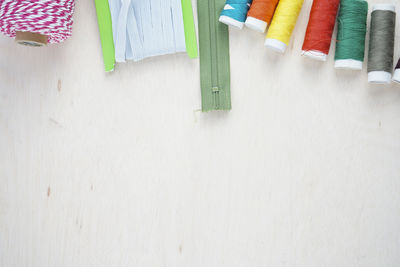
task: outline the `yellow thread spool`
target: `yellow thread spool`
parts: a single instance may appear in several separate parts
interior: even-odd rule
[[[266,37],[265,46],[274,50],[283,54],[289,44],[291,36],[297,21],[298,16],[301,10],[304,0],[280,0],[280,1],[276,10],[271,24]]]

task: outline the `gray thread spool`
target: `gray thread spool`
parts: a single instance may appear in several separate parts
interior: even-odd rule
[[[396,14],[394,5],[390,4],[378,4],[373,6],[373,10],[371,16],[371,24],[368,63],[368,81],[371,83],[379,83],[383,84],[390,83],[392,78],[393,63],[394,49],[395,27]]]

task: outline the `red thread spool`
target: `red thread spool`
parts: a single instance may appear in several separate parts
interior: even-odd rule
[[[302,54],[321,61],[326,61],[329,52],[334,28],[340,0],[314,0],[310,14],[306,35],[304,41],[302,50],[303,50]]]
[[[277,5],[280,0],[253,0],[252,4],[247,15],[246,23],[245,21],[246,26],[252,29],[264,33],[268,25],[271,21],[275,11]]]

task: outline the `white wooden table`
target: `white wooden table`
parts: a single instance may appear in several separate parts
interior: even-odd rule
[[[199,62],[184,55],[166,56],[118,66],[113,74],[104,74],[94,4],[92,0],[77,1],[73,37],[63,44],[36,49],[17,46],[10,38],[0,37],[0,267],[177,266],[212,267],[319,266],[400,267],[400,86],[373,86],[366,83],[366,72],[334,71],[332,52],[327,63],[314,62],[299,56],[312,0],[306,0],[289,49],[282,57],[263,48],[263,36],[249,30],[231,31],[232,112],[200,113]],[[397,38],[396,59],[400,51],[400,38]]]

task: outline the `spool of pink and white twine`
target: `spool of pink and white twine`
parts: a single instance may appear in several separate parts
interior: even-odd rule
[[[0,0],[0,31],[7,36],[15,38],[18,43],[31,46],[42,46],[48,43],[58,43],[62,42],[72,35],[72,30],[74,6],[74,0]]]

